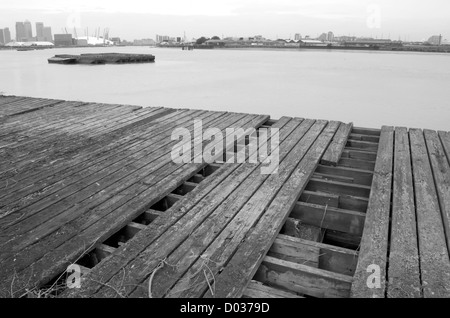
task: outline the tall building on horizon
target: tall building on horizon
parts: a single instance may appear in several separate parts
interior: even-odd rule
[[[36,35],[37,41],[43,41],[44,39],[44,23],[40,22],[36,22]]]
[[[164,36],[158,35],[156,35],[156,42],[159,43],[166,41],[169,41],[170,37],[165,35]]]
[[[0,45],[4,45],[5,43],[4,30],[2,29],[0,29]]]
[[[328,32],[327,37],[327,41],[329,42],[333,42],[335,37],[333,32],[329,31],[331,32]]]
[[[4,36],[5,44],[9,43],[10,41],[11,43],[11,34],[9,28],[6,28],[2,31],[4,32]]]
[[[33,38],[32,26],[30,21],[26,20],[24,23],[25,34],[27,41],[31,41]]]
[[[428,44],[429,43],[433,45],[441,45],[442,41],[442,36],[440,35],[435,35],[431,36],[428,40]]]
[[[294,40],[297,41],[301,40],[301,34],[300,33],[296,33],[295,36]]]
[[[53,42],[53,39],[51,27],[44,27],[43,30],[43,40],[49,42]]]
[[[24,24],[23,22],[16,22],[16,41],[21,42],[25,40],[26,38],[26,36]]]

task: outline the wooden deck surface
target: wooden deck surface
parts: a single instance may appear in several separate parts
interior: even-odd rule
[[[0,97],[0,297],[20,297],[34,295],[40,291],[63,297],[150,297],[204,297],[450,297],[450,132],[387,127],[380,130],[359,128],[341,122],[284,117],[276,121],[262,115],[77,102],[34,98]],[[171,140],[173,129],[183,127],[194,133],[195,119],[202,119],[203,129],[218,128],[225,134],[228,127],[240,127],[246,131],[253,128],[279,128],[279,147],[269,148],[271,152],[279,151],[279,172],[271,175],[261,174],[262,163],[209,163],[175,164],[169,155],[177,141]],[[65,289],[60,285],[66,269],[73,262],[83,269],[81,289]],[[380,288],[368,288],[369,265],[380,267]],[[234,153],[239,151],[233,141],[224,145],[225,152]],[[247,156],[258,151],[247,146]]]
[[[450,158],[445,151],[448,147],[448,132],[438,132],[427,130],[399,128],[383,127],[381,134],[378,156],[360,252],[358,266],[352,288],[352,297],[427,297],[450,297],[450,284],[449,233]],[[369,288],[366,281],[376,282],[374,276],[369,276],[377,273],[371,265],[379,266],[381,275],[380,288]]]

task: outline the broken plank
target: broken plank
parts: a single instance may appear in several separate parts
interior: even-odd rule
[[[245,287],[256,271],[282,227],[304,189],[312,173],[315,169],[338,127],[338,122],[330,122],[323,132],[310,149],[307,154],[298,165],[292,175],[283,185],[281,189],[268,208],[261,216],[257,224],[255,224],[246,236],[244,241],[240,241],[237,250],[231,255],[231,259],[227,260],[227,265],[223,271],[214,279],[219,287],[216,291],[215,297],[240,297]],[[207,292],[206,296],[211,297],[210,292]],[[220,255],[224,260],[227,258]]]
[[[365,214],[359,212],[346,210],[330,207],[301,202],[295,204],[290,216],[300,220],[305,223],[325,229],[329,229],[356,235],[362,235],[365,218]]]
[[[311,266],[317,268],[319,267],[320,247],[312,245],[299,244],[298,242],[309,241],[301,238],[294,238],[298,240],[296,241],[284,239],[277,237],[271,247],[267,255],[295,263],[300,264]],[[292,236],[283,234],[283,238]]]
[[[197,269],[203,266],[205,259],[199,256],[207,257],[208,266],[212,273],[218,271],[218,267],[229,256],[261,212],[282,185],[284,181],[295,168],[295,163],[302,158],[327,124],[323,120],[315,123],[311,120],[295,120],[299,125],[286,141],[280,144],[280,174],[265,175],[261,173],[260,169],[254,170],[225,201],[213,211],[208,218],[208,222],[203,222],[190,235],[166,260],[172,264],[179,264],[174,271],[169,268],[160,270],[158,276],[154,277],[153,284],[155,295],[171,297],[198,297],[207,286],[206,282],[193,286],[189,290],[185,290],[197,277]],[[131,296],[138,297],[142,296],[143,289],[136,289]],[[248,169],[253,167],[249,164]]]
[[[301,195],[300,200],[301,202],[316,204],[325,206],[328,205],[328,206],[338,208],[339,206],[339,195],[329,193],[310,191],[305,190]]]
[[[105,294],[109,292],[107,289],[101,289],[105,286],[94,281],[106,280],[111,281],[115,280],[115,275],[120,276],[122,268],[127,271],[127,264],[132,264],[138,255],[154,245],[159,238],[164,244],[168,244],[176,246],[186,238],[181,236],[179,241],[174,235],[180,231],[168,233],[168,236],[163,238],[164,234],[178,223],[192,221],[193,218],[199,217],[198,213],[190,211],[197,204],[205,205],[216,204],[217,195],[226,195],[226,188],[222,187],[220,192],[211,194],[213,200],[205,198],[219,185],[228,178],[237,182],[236,177],[241,174],[235,172],[239,165],[233,164],[223,166],[217,170],[215,176],[207,183],[199,184],[192,192],[188,193],[182,203],[179,201],[164,214],[157,218],[154,222],[149,225],[147,229],[138,233],[134,240],[124,246],[120,257],[115,256],[107,261],[103,262],[91,271],[90,276],[94,279],[82,286],[81,290],[71,290],[64,296],[69,297],[74,297],[82,295],[87,296],[92,296],[98,292]],[[254,127],[267,119],[263,118],[256,118],[245,127]],[[192,173],[193,176],[205,167],[200,165]],[[280,121],[280,128],[291,120],[287,117],[286,120]],[[166,256],[167,251],[162,250],[161,258]],[[159,262],[159,256],[156,255],[155,267]],[[143,199],[148,198],[149,193],[143,193]],[[186,225],[184,223],[180,228],[185,229]],[[230,192],[234,189],[231,183]],[[127,286],[131,291],[133,286]]]
[[[271,257],[265,257],[255,277],[261,282],[266,283],[309,296],[323,298],[349,298],[350,292],[352,277],[323,270],[278,259]]]
[[[375,167],[375,161],[368,161],[364,160],[354,159],[344,158],[342,156],[338,164],[340,166],[356,169],[364,170],[369,171],[373,171]]]
[[[352,276],[356,268],[358,256],[358,252],[348,249],[336,246],[296,238],[280,234],[277,237],[272,248],[275,246],[275,242],[279,246],[290,246],[294,247],[300,251],[307,250],[310,248],[319,249],[319,264],[318,268],[325,270],[342,274]]]
[[[373,176],[373,171],[364,170],[356,169],[340,166],[334,167],[319,165],[315,171],[319,173],[328,174],[342,176],[348,176],[352,178],[356,184],[359,184],[369,186],[372,184]]]
[[[371,188],[370,186],[361,185],[355,184],[351,184],[344,182],[335,181],[331,180],[321,179],[313,177],[308,184],[306,189],[309,191],[316,191],[323,192],[332,193],[340,195],[347,195],[359,197],[368,198],[370,194]]]
[[[353,125],[352,123],[348,124],[341,123],[341,124],[332,141],[321,160],[321,164],[326,165],[336,166],[340,159],[343,151],[346,145],[349,135],[352,131]]]

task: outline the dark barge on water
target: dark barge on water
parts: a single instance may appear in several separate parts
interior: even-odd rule
[[[150,54],[133,54],[111,53],[102,53],[98,54],[92,54],[70,55],[66,54],[60,55],[56,55],[53,57],[48,59],[48,62],[52,64],[111,64],[134,63],[150,63],[155,61],[155,56]]]

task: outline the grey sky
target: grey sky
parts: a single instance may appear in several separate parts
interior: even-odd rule
[[[281,37],[288,38],[297,33],[304,35],[316,36],[323,32],[333,31],[337,35],[355,35],[379,37],[383,36],[395,39],[421,40],[440,33],[446,38],[450,38],[450,1],[446,0],[313,0],[177,0],[151,1],[129,0],[125,1],[97,0],[79,0],[75,1],[53,0],[0,0],[0,27],[10,27],[14,33],[15,22],[27,19],[34,23],[40,20],[53,28],[53,33],[60,33],[65,26],[71,33],[74,26],[78,26],[78,33],[83,34],[85,29],[103,28],[110,27],[110,36],[119,36],[130,40],[136,38],[154,38],[155,34],[165,34],[173,36],[182,36],[185,30],[188,37],[211,36],[250,36],[260,34],[270,38]]]

